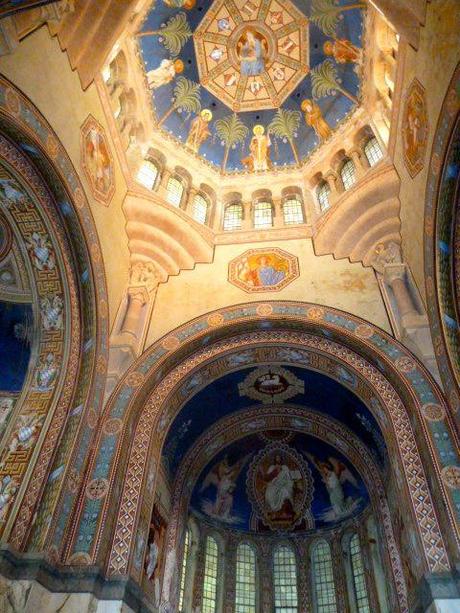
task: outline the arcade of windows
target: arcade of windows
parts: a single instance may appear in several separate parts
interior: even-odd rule
[[[280,220],[284,226],[291,226],[305,223],[304,204],[300,194],[293,193],[283,199],[281,205]],[[275,208],[273,203],[270,199],[254,201],[251,208],[252,220],[252,228],[258,230],[268,229],[275,226]],[[186,201],[188,189],[183,178],[172,174],[166,181],[166,199],[169,204],[177,208],[188,208]],[[237,231],[243,229],[243,221],[245,217],[245,209],[242,202],[231,202],[225,206],[222,225],[222,231],[227,232]],[[153,160],[145,160],[139,170],[137,176],[138,182],[150,191],[156,190],[160,182],[162,171],[161,165]],[[211,204],[210,199],[204,193],[196,193],[190,200],[190,213],[193,219],[201,224],[209,224]],[[351,158],[345,157],[339,171],[343,191],[348,191],[355,185],[358,179],[355,163]],[[375,136],[371,136],[364,144],[362,151],[370,168],[376,165],[385,156]],[[316,199],[320,215],[331,207],[331,188],[328,182],[322,179],[316,187]]]
[[[314,613],[339,613],[339,600],[336,590],[337,579],[335,573],[330,542],[323,539],[315,539],[309,548],[308,580],[310,581],[311,598]],[[295,549],[288,543],[274,544],[271,556],[271,567],[273,592],[272,596],[274,613],[299,613],[299,565]],[[256,613],[259,609],[259,602],[261,598],[260,571],[257,556],[257,548],[249,543],[242,541],[237,545],[234,562],[234,613]],[[194,587],[199,589],[201,610],[204,613],[219,613],[222,605],[224,572],[224,552],[219,538],[208,534],[204,541],[203,572],[197,574],[202,585]],[[364,567],[363,555],[358,533],[347,533],[342,540],[347,567],[343,572],[351,577],[348,596],[351,610],[357,613],[371,613],[370,602]],[[190,581],[189,573],[195,573],[195,568],[191,568],[191,530],[187,529],[185,536],[184,549],[180,578],[179,613],[188,613],[188,608],[184,606],[185,585],[194,584]]]

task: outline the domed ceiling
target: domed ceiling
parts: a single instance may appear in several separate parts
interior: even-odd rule
[[[216,0],[212,3],[201,0],[157,0],[152,6],[138,35],[145,71],[146,84],[150,91],[153,110],[158,127],[179,142],[192,154],[225,171],[264,171],[275,167],[301,164],[315,148],[330,137],[339,124],[346,119],[359,102],[362,65],[363,3],[339,3],[332,0]]]
[[[210,428],[217,428],[236,413],[237,423],[249,418],[245,433],[235,441],[235,425],[226,426],[207,446],[206,457],[195,482],[191,499],[191,509],[209,521],[239,530],[261,531],[306,530],[333,526],[363,510],[369,502],[366,486],[343,449],[333,436],[326,441],[312,435],[306,427],[277,429],[260,426],[260,418],[245,415],[264,407],[283,416],[306,410],[320,415],[332,419],[338,429],[350,432],[361,441],[379,466],[384,470],[387,460],[386,447],[380,430],[372,414],[351,390],[359,384],[353,374],[341,367],[336,374],[348,387],[321,373],[292,366],[261,366],[242,369],[218,378],[188,400],[174,420],[163,449],[163,460],[172,482],[181,468],[181,461]]]

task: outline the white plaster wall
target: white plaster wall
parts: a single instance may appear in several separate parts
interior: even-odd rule
[[[347,260],[336,260],[331,256],[315,256],[310,238],[272,243],[268,242],[247,245],[229,245],[216,247],[214,261],[210,264],[197,264],[194,270],[181,272],[178,276],[169,278],[168,282],[159,286],[152,317],[146,347],[168,332],[191,319],[216,309],[245,302],[265,300],[294,300],[311,302],[341,309],[361,317],[390,332],[390,325],[373,269],[364,267],[359,263],[352,264]],[[248,293],[228,282],[228,266],[230,261],[248,249],[254,248],[278,247],[298,257],[299,261],[300,276],[280,292]]]

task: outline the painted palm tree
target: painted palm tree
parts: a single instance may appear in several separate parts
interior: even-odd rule
[[[274,118],[268,127],[268,132],[273,133],[277,138],[286,139],[289,143],[293,152],[295,160],[297,165],[300,165],[300,160],[298,154],[297,148],[294,141],[300,123],[301,115],[300,111],[279,108]]]
[[[229,154],[231,148],[237,144],[244,142],[245,139],[248,133],[248,129],[235,113],[220,119],[216,120],[215,125],[216,132],[219,138],[225,144],[225,151],[222,166],[222,172],[225,172]]]
[[[312,12],[310,18],[310,20],[314,23],[327,35],[332,37],[336,37],[336,30],[340,17],[341,13],[349,10],[366,8],[366,4],[364,2],[360,2],[343,5],[338,4],[335,0],[312,0]]]
[[[173,99],[171,106],[159,121],[158,125],[161,126],[173,112],[180,109],[189,113],[193,113],[197,114],[201,111],[200,90],[200,85],[184,77],[179,77],[176,82],[173,93]]]
[[[180,13],[172,17],[157,30],[151,30],[139,33],[138,37],[151,36],[159,36],[161,41],[164,46],[173,56],[177,56],[190,37],[192,36],[192,32],[188,23],[185,13]]]
[[[315,67],[310,73],[312,86],[313,97],[316,99],[333,94],[337,91],[341,93],[348,98],[356,105],[358,102],[357,98],[342,87],[338,77],[337,70],[334,64],[331,60],[325,60],[323,63]]]

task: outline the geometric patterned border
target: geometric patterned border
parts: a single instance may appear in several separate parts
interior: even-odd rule
[[[433,142],[428,172],[425,206],[424,252],[426,289],[428,312],[438,366],[447,393],[450,406],[460,430],[460,221],[460,213],[455,191],[458,187],[458,166],[460,95],[460,63],[455,70],[442,106]],[[452,159],[456,149],[457,160]],[[457,135],[453,134],[457,123]],[[457,167],[457,177],[453,172]]]
[[[64,429],[57,441],[50,446],[53,462],[51,468],[44,471],[45,464],[39,459],[35,470],[31,475],[25,497],[17,515],[10,539],[16,549],[25,549],[31,537],[34,551],[43,549],[50,527],[50,517],[54,516],[58,497],[70,468],[73,472],[74,482],[78,484],[78,477],[82,474],[93,431],[81,426],[87,410],[91,408],[97,412],[102,404],[108,351],[108,309],[106,281],[98,238],[93,218],[82,185],[69,157],[60,141],[46,120],[29,99],[4,77],[0,75],[0,129],[13,143],[17,143],[42,176],[54,201],[54,212],[50,221],[52,227],[63,228],[72,246],[71,269],[79,278],[78,296],[82,321],[82,331],[85,341],[73,398],[66,408]],[[70,463],[69,456],[78,436],[81,457]],[[32,527],[31,520],[40,500],[32,535],[28,532]],[[53,479],[46,479],[48,474],[56,475]],[[44,445],[52,443],[46,439]]]

